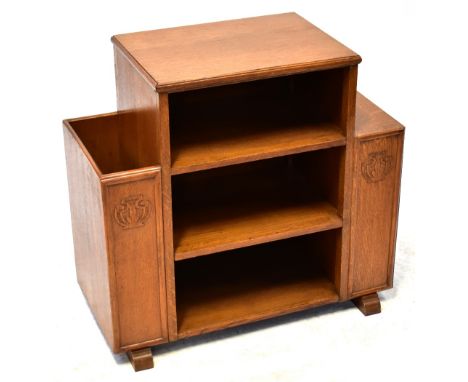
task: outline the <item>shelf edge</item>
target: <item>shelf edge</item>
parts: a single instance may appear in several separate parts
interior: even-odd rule
[[[214,246],[195,250],[177,253],[177,248],[174,249],[174,257],[175,261],[180,261],[188,259],[227,251],[237,249],[244,248],[256,245],[300,236],[322,232],[335,229],[342,228],[343,224],[342,220],[337,214],[334,220],[334,222],[322,225],[316,226],[294,231],[276,233],[255,238],[247,243],[234,242],[232,243],[216,245]]]
[[[343,134],[342,138],[327,142],[302,146],[285,150],[279,150],[262,153],[250,154],[234,158],[229,158],[216,161],[212,161],[188,166],[176,166],[172,165],[171,170],[171,175],[179,175],[217,168],[246,163],[290,155],[298,154],[333,148],[346,146],[346,138]]]

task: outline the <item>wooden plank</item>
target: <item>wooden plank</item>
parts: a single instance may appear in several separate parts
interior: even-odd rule
[[[297,202],[285,200],[277,200],[264,202],[258,201],[251,203],[246,202],[228,205],[207,207],[202,210],[192,209],[185,209],[175,217],[174,237],[175,259],[180,260],[226,250],[238,248],[301,235],[333,229],[342,226],[342,221],[334,207],[326,202]]]
[[[338,285],[340,300],[344,300],[348,299],[348,282],[351,234],[350,225],[352,218],[352,190],[354,178],[354,167],[353,162],[354,158],[355,142],[354,136],[355,126],[356,90],[357,83],[358,65],[349,67],[343,85],[342,105],[340,115],[340,123],[344,132],[346,132],[347,142],[345,153],[341,159],[340,174],[340,182],[338,186],[338,214],[342,217],[343,223],[342,236],[338,239],[340,246],[337,251],[338,258],[335,277]]]
[[[113,36],[112,41],[126,53],[142,76],[160,92],[171,92],[252,80],[290,74],[350,65],[360,63],[361,57],[295,13],[282,14],[164,29]]]
[[[168,319],[169,341],[177,340],[177,323],[176,300],[174,264],[173,227],[172,187],[171,174],[170,126],[169,125],[169,110],[168,95],[163,93],[158,95],[158,104],[157,108],[158,112],[157,127],[159,134],[158,140],[161,152],[160,158],[162,170],[162,193],[164,224],[165,262],[166,266],[166,281],[168,308]]]
[[[198,128],[194,126],[189,132],[178,139],[177,134],[173,140],[173,148],[172,155],[173,159],[172,170],[173,175],[264,159],[298,153],[346,145],[346,139],[338,127],[332,124],[300,124],[279,128],[275,125],[267,127],[256,124],[246,124],[240,128],[233,126]]]

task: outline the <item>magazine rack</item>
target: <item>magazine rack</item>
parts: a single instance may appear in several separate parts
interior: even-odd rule
[[[381,312],[377,292],[392,287],[403,138],[403,127],[356,91],[359,56],[294,13],[276,15],[114,36],[118,112],[64,121],[64,130],[78,282],[105,337],[113,352],[127,352],[136,371],[153,367],[151,346],[322,305],[352,300],[365,315]]]

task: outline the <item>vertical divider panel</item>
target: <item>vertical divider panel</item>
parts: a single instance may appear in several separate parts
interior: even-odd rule
[[[343,221],[342,233],[337,244],[337,265],[335,271],[335,280],[337,280],[337,289],[341,300],[346,300],[348,297],[348,276],[350,249],[351,196],[352,192],[353,176],[354,140],[356,100],[357,74],[357,65],[349,67],[344,74],[342,92],[342,103],[340,119],[340,126],[345,130],[347,142],[345,152],[343,155],[340,170],[339,194],[338,199],[338,212],[341,216]]]
[[[176,301],[174,259],[173,236],[172,203],[171,166],[170,132],[169,109],[168,93],[157,93],[157,107],[158,113],[157,124],[158,138],[160,153],[160,158],[162,177],[162,205],[164,221],[164,241],[165,261],[166,277],[168,325],[169,341],[177,340],[177,320]]]

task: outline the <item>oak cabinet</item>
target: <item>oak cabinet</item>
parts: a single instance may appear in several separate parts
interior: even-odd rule
[[[150,347],[163,343],[318,306],[352,299],[365,315],[381,311],[377,292],[392,287],[404,127],[356,91],[359,56],[296,14],[290,13],[113,36],[118,110],[109,114],[66,120],[64,128],[77,274],[80,286],[113,352],[127,351],[136,371],[153,366]]]

